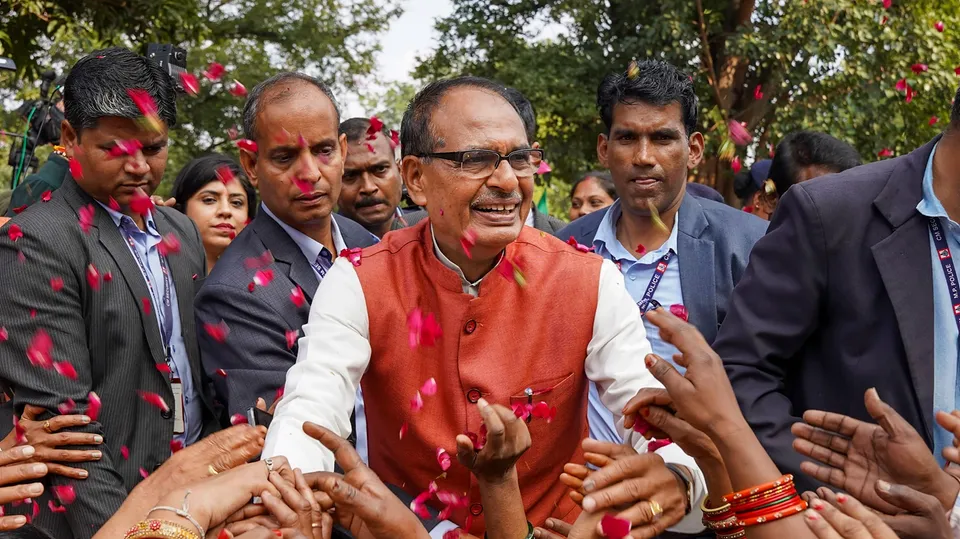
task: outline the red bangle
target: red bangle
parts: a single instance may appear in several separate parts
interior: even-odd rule
[[[739,514],[741,513],[752,512],[777,503],[789,500],[797,495],[796,490],[792,488],[787,491],[782,492],[768,498],[763,498],[752,503],[734,507],[733,511]]]
[[[794,483],[790,482],[773,489],[761,492],[752,496],[741,498],[735,501],[730,504],[734,510],[746,506],[753,506],[758,503],[762,503],[771,499],[775,499],[791,492],[795,492]]]
[[[775,489],[785,484],[793,481],[793,475],[787,474],[776,480],[766,484],[755,487],[753,487],[723,496],[723,502],[730,503],[741,498],[753,496],[759,493]]]
[[[754,517],[775,512],[792,506],[796,504],[800,497],[794,495],[787,498],[785,498],[767,506],[759,508],[753,511],[745,512],[737,512],[737,516],[738,520],[745,520]]]
[[[753,525],[767,523],[798,514],[807,509],[807,503],[802,500],[784,509],[778,511],[739,521],[737,525],[744,527],[748,527]]]

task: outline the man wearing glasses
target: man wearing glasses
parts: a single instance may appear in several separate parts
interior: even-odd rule
[[[543,150],[531,148],[520,116],[501,85],[485,79],[464,77],[431,83],[414,98],[402,120],[402,173],[412,199],[430,215],[416,226],[393,232],[354,259],[339,258],[318,288],[295,367],[288,372],[285,391],[268,436],[263,456],[283,455],[305,471],[334,469],[333,455],[301,431],[304,421],[317,422],[343,436],[349,435],[349,418],[358,385],[362,387],[366,405],[370,466],[383,480],[420,493],[434,481],[439,490],[466,494],[468,500],[451,511],[449,520],[482,537],[486,527],[478,481],[505,485],[518,478],[527,519],[539,527],[550,517],[572,522],[580,512],[558,479],[566,462],[584,462],[581,440],[587,436],[587,391],[590,380],[597,384],[601,399],[616,417],[623,438],[641,454],[635,457],[644,478],[629,490],[637,504],[630,513],[634,528],[648,528],[654,535],[679,523],[675,531],[690,533],[702,529],[697,509],[706,489],[694,462],[672,443],[648,455],[646,439],[623,426],[620,410],[641,388],[659,386],[639,360],[651,351],[638,311],[615,266],[523,224],[531,205],[534,174],[543,158]],[[532,444],[518,465],[493,473],[482,465],[494,457],[481,448],[485,434],[477,404],[486,402],[510,406],[528,421]],[[443,459],[459,453],[460,465]],[[589,511],[605,509],[585,502]],[[443,534],[440,525],[431,534]]]

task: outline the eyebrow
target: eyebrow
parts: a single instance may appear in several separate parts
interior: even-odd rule
[[[286,144],[284,145],[275,147],[270,150],[271,154],[281,153],[291,151],[299,152],[301,148],[298,144]],[[335,138],[326,138],[308,147],[315,147],[325,145],[332,145],[336,143],[337,139]]]

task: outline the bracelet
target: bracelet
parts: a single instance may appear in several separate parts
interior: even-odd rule
[[[797,496],[796,490],[790,490],[792,491],[779,494],[775,497],[767,498],[745,506],[734,506],[734,513],[741,514],[750,513],[762,510],[791,500]]]
[[[526,535],[523,539],[533,539],[534,537],[534,528],[532,524],[528,520],[527,522],[528,526],[528,530]],[[485,531],[484,535],[484,539],[489,539]]]
[[[189,512],[188,498],[191,492],[190,490],[187,490],[184,496],[181,509],[168,506],[156,506],[149,510],[147,514],[148,515],[156,511],[167,511],[172,512],[181,517],[189,521],[198,530],[200,538],[204,538],[206,534],[204,529]]]
[[[792,482],[771,490],[762,492],[752,496],[739,499],[731,502],[734,511],[740,511],[746,508],[754,507],[762,505],[771,500],[796,493],[793,483]]]
[[[685,510],[685,516],[690,514],[691,511],[695,502],[694,497],[694,488],[692,479],[687,476],[678,465],[671,463],[666,463],[665,465],[682,483],[686,491]]]
[[[728,534],[718,532],[716,535],[717,539],[740,539],[746,537],[746,530],[740,527],[738,530]]]
[[[793,475],[787,474],[776,480],[766,484],[757,487],[753,487],[734,493],[723,496],[723,501],[729,503],[744,497],[753,496],[764,491],[767,491],[775,489],[789,482],[792,483],[793,479]]]
[[[700,505],[700,508],[705,517],[710,516],[718,515],[730,511],[731,507],[729,503],[717,508],[709,508],[705,506],[709,500],[709,496],[704,496],[704,497]]]
[[[739,520],[737,525],[744,527],[771,522],[790,516],[797,514],[807,509],[807,502],[797,497],[798,502],[775,512],[749,518],[745,520]]]
[[[203,537],[198,535],[193,531],[178,524],[162,520],[153,519],[142,521],[130,528],[125,535],[125,539],[153,539],[157,538],[170,539],[203,539]]]

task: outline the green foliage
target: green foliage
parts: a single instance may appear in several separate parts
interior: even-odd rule
[[[411,102],[417,91],[417,87],[411,83],[403,82],[394,82],[381,93],[377,94],[365,94],[360,97],[360,104],[368,111],[373,111],[371,115],[375,115],[382,120],[387,128],[399,131],[403,115],[407,106]]]
[[[56,2],[39,0],[0,1],[0,28],[9,29],[11,24],[25,24],[15,41],[0,34],[0,54],[6,55],[27,43],[39,44],[28,52],[29,61],[18,61],[19,78],[12,91],[0,97],[24,99],[37,96],[29,65],[66,68],[86,52],[107,45],[123,45],[143,53],[147,43],[174,43],[188,50],[188,69],[202,80],[198,97],[182,96],[178,102],[178,126],[172,130],[168,171],[158,192],[166,195],[177,172],[188,160],[213,150],[237,155],[227,134],[229,128],[240,124],[243,100],[227,92],[236,78],[250,90],[255,84],[282,70],[299,70],[318,77],[338,92],[357,87],[374,68],[374,54],[380,48],[376,38],[401,11],[396,0],[127,0],[123,2],[79,1]],[[211,83],[199,75],[213,60],[226,66],[223,82]],[[9,112],[0,117],[2,129],[22,131],[23,121],[13,121]],[[49,22],[36,23],[38,7],[44,9]]]
[[[552,181],[566,183],[584,170],[597,166],[595,148],[601,127],[595,106],[596,88],[605,74],[626,68],[631,59],[655,58],[669,61],[692,73],[701,103],[701,127],[707,141],[707,159],[696,173],[697,179],[732,197],[732,172],[727,162],[717,158],[719,148],[728,140],[726,119],[744,122],[756,138],[748,148],[736,148],[742,159],[767,155],[769,146],[796,129],[815,129],[852,142],[868,161],[876,158],[879,151],[887,146],[900,155],[931,139],[948,121],[950,104],[960,80],[953,72],[960,62],[960,0],[895,0],[891,9],[885,11],[880,0],[814,0],[796,1],[744,0],[688,0],[681,2],[639,2],[628,0],[455,0],[455,11],[436,25],[442,39],[434,54],[422,60],[414,75],[423,80],[463,73],[489,76],[522,90],[538,109],[538,136],[555,171]],[[893,86],[905,76],[918,93],[909,105]],[[928,64],[929,71],[915,76],[909,67],[916,63]],[[559,36],[543,40],[545,22],[549,31],[562,26]],[[938,34],[933,25],[943,20],[947,31]],[[942,119],[936,126],[929,126],[931,115]],[[759,86],[764,97],[756,99],[753,91]]]

